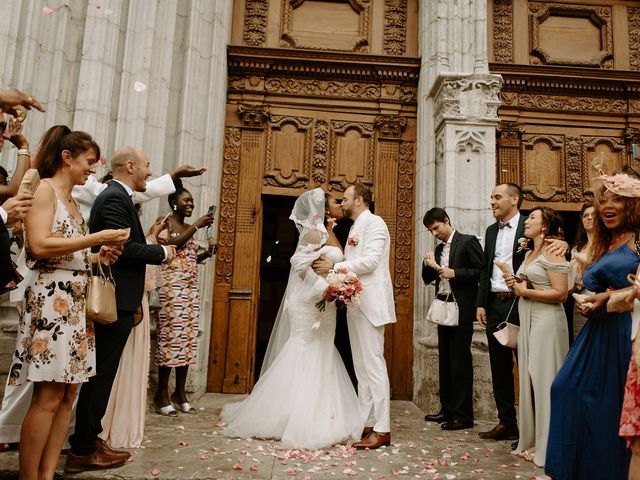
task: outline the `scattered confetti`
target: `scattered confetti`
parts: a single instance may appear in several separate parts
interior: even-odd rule
[[[143,82],[136,81],[134,84],[134,90],[137,92],[142,92],[146,90],[147,86],[146,84],[142,83]]]
[[[272,257],[270,256],[272,255],[269,255],[266,260],[267,263],[271,262]]]

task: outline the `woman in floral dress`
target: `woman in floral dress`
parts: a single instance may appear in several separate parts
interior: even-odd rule
[[[97,261],[108,263],[114,261],[129,233],[124,230],[106,230],[90,235],[76,203],[70,198],[73,186],[83,184],[91,173],[95,173],[95,166],[100,154],[99,147],[87,133],[70,130],[67,126],[54,126],[44,135],[37,159],[39,173],[42,180],[33,198],[33,206],[24,219],[28,265],[35,272],[25,291],[25,311],[21,317],[14,356],[10,371],[10,384],[19,385],[27,381],[34,382],[34,392],[29,410],[22,424],[19,455],[20,479],[53,478],[69,422],[74,398],[79,385],[95,373],[95,356],[92,323],[87,324],[85,317],[85,298],[87,270]],[[91,254],[90,248],[99,245],[112,245],[102,247],[98,253]]]
[[[191,192],[178,185],[176,190],[168,199],[173,212],[167,219],[167,229],[160,235],[160,240],[167,244],[176,245],[176,254],[170,265],[162,264],[165,283],[159,290],[160,309],[157,320],[157,346],[155,362],[158,367],[158,384],[154,402],[157,414],[176,417],[177,413],[172,403],[176,404],[179,410],[188,413],[195,413],[195,409],[189,404],[185,389],[188,367],[196,361],[199,314],[198,264],[212,255],[212,246],[202,253],[198,253],[198,245],[193,237],[198,229],[211,225],[213,221],[213,215],[209,212],[191,224],[184,223],[184,219],[192,215],[194,204]],[[176,371],[176,389],[169,398],[168,383],[172,366]]]

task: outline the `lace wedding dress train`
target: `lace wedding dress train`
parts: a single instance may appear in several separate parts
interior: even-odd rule
[[[280,446],[285,448],[316,449],[353,439],[359,441],[364,423],[356,394],[342,360],[333,343],[336,323],[336,303],[327,303],[325,311],[321,313],[314,305],[321,297],[327,282],[320,278],[313,288],[295,291],[285,302],[285,308],[290,320],[290,335],[274,360],[263,373],[250,395],[242,402],[225,405],[222,411],[222,420],[227,424],[224,433],[230,436],[280,439]],[[325,246],[318,251],[335,262],[343,258],[339,247]]]

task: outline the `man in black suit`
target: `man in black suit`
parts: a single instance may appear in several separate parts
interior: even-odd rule
[[[166,260],[170,262],[176,252],[173,246],[146,245],[145,236],[132,200],[133,192],[143,192],[146,187],[146,180],[150,175],[149,160],[143,152],[129,147],[122,147],[115,152],[112,161],[113,179],[106,188],[96,199],[91,210],[89,225],[91,232],[114,228],[131,228],[129,239],[124,243],[123,251],[117,262],[111,266],[116,286],[116,297],[118,318],[116,322],[106,325],[95,323],[96,355],[96,375],[82,386],[77,406],[75,433],[70,437],[71,451],[67,457],[65,470],[70,473],[122,466],[130,456],[128,452],[112,450],[107,444],[98,438],[101,429],[101,420],[105,412],[113,383],[121,356],[134,322],[134,313],[142,301],[146,264],[158,265]]]
[[[507,320],[513,324],[519,325],[518,310],[515,296],[506,285],[502,272],[493,262],[499,261],[509,265],[513,273],[517,271],[523,261],[526,251],[520,247],[518,240],[524,237],[524,225],[525,217],[518,212],[523,199],[520,187],[514,184],[507,183],[496,186],[491,193],[490,202],[495,222],[486,229],[484,259],[480,277],[476,305],[477,309],[476,314],[478,322],[485,327],[488,343],[494,396],[498,412],[499,423],[492,430],[479,433],[480,438],[498,440],[517,439],[519,434],[516,419],[515,396],[513,370],[515,365],[514,352],[511,348],[501,345],[493,335],[500,323]]]
[[[435,248],[435,252],[428,252],[424,257],[422,275],[425,285],[435,281],[436,285],[436,298],[445,301],[456,301],[459,309],[459,326],[438,326],[439,375],[441,408],[439,413],[425,416],[425,420],[439,422],[443,430],[457,430],[473,427],[474,422],[472,397],[473,389],[473,370],[471,346],[475,316],[475,300],[483,257],[482,247],[475,236],[457,232],[451,225],[450,220],[445,210],[441,208],[431,208],[424,216],[423,223],[430,233],[442,242]]]

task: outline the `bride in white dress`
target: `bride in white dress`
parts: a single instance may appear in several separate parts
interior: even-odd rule
[[[230,436],[279,439],[282,448],[317,449],[346,441],[360,439],[364,424],[357,397],[340,355],[334,345],[336,318],[335,302],[327,303],[323,313],[314,306],[320,300],[327,285],[325,278],[315,274],[310,265],[321,254],[335,262],[343,260],[342,250],[333,232],[324,226],[325,208],[337,217],[342,215],[335,199],[326,194],[318,187],[301,195],[296,201],[290,219],[294,221],[300,234],[296,250],[291,259],[291,268],[287,287],[272,332],[259,379],[250,395],[242,402],[224,405],[221,416],[226,425],[225,434]]]

